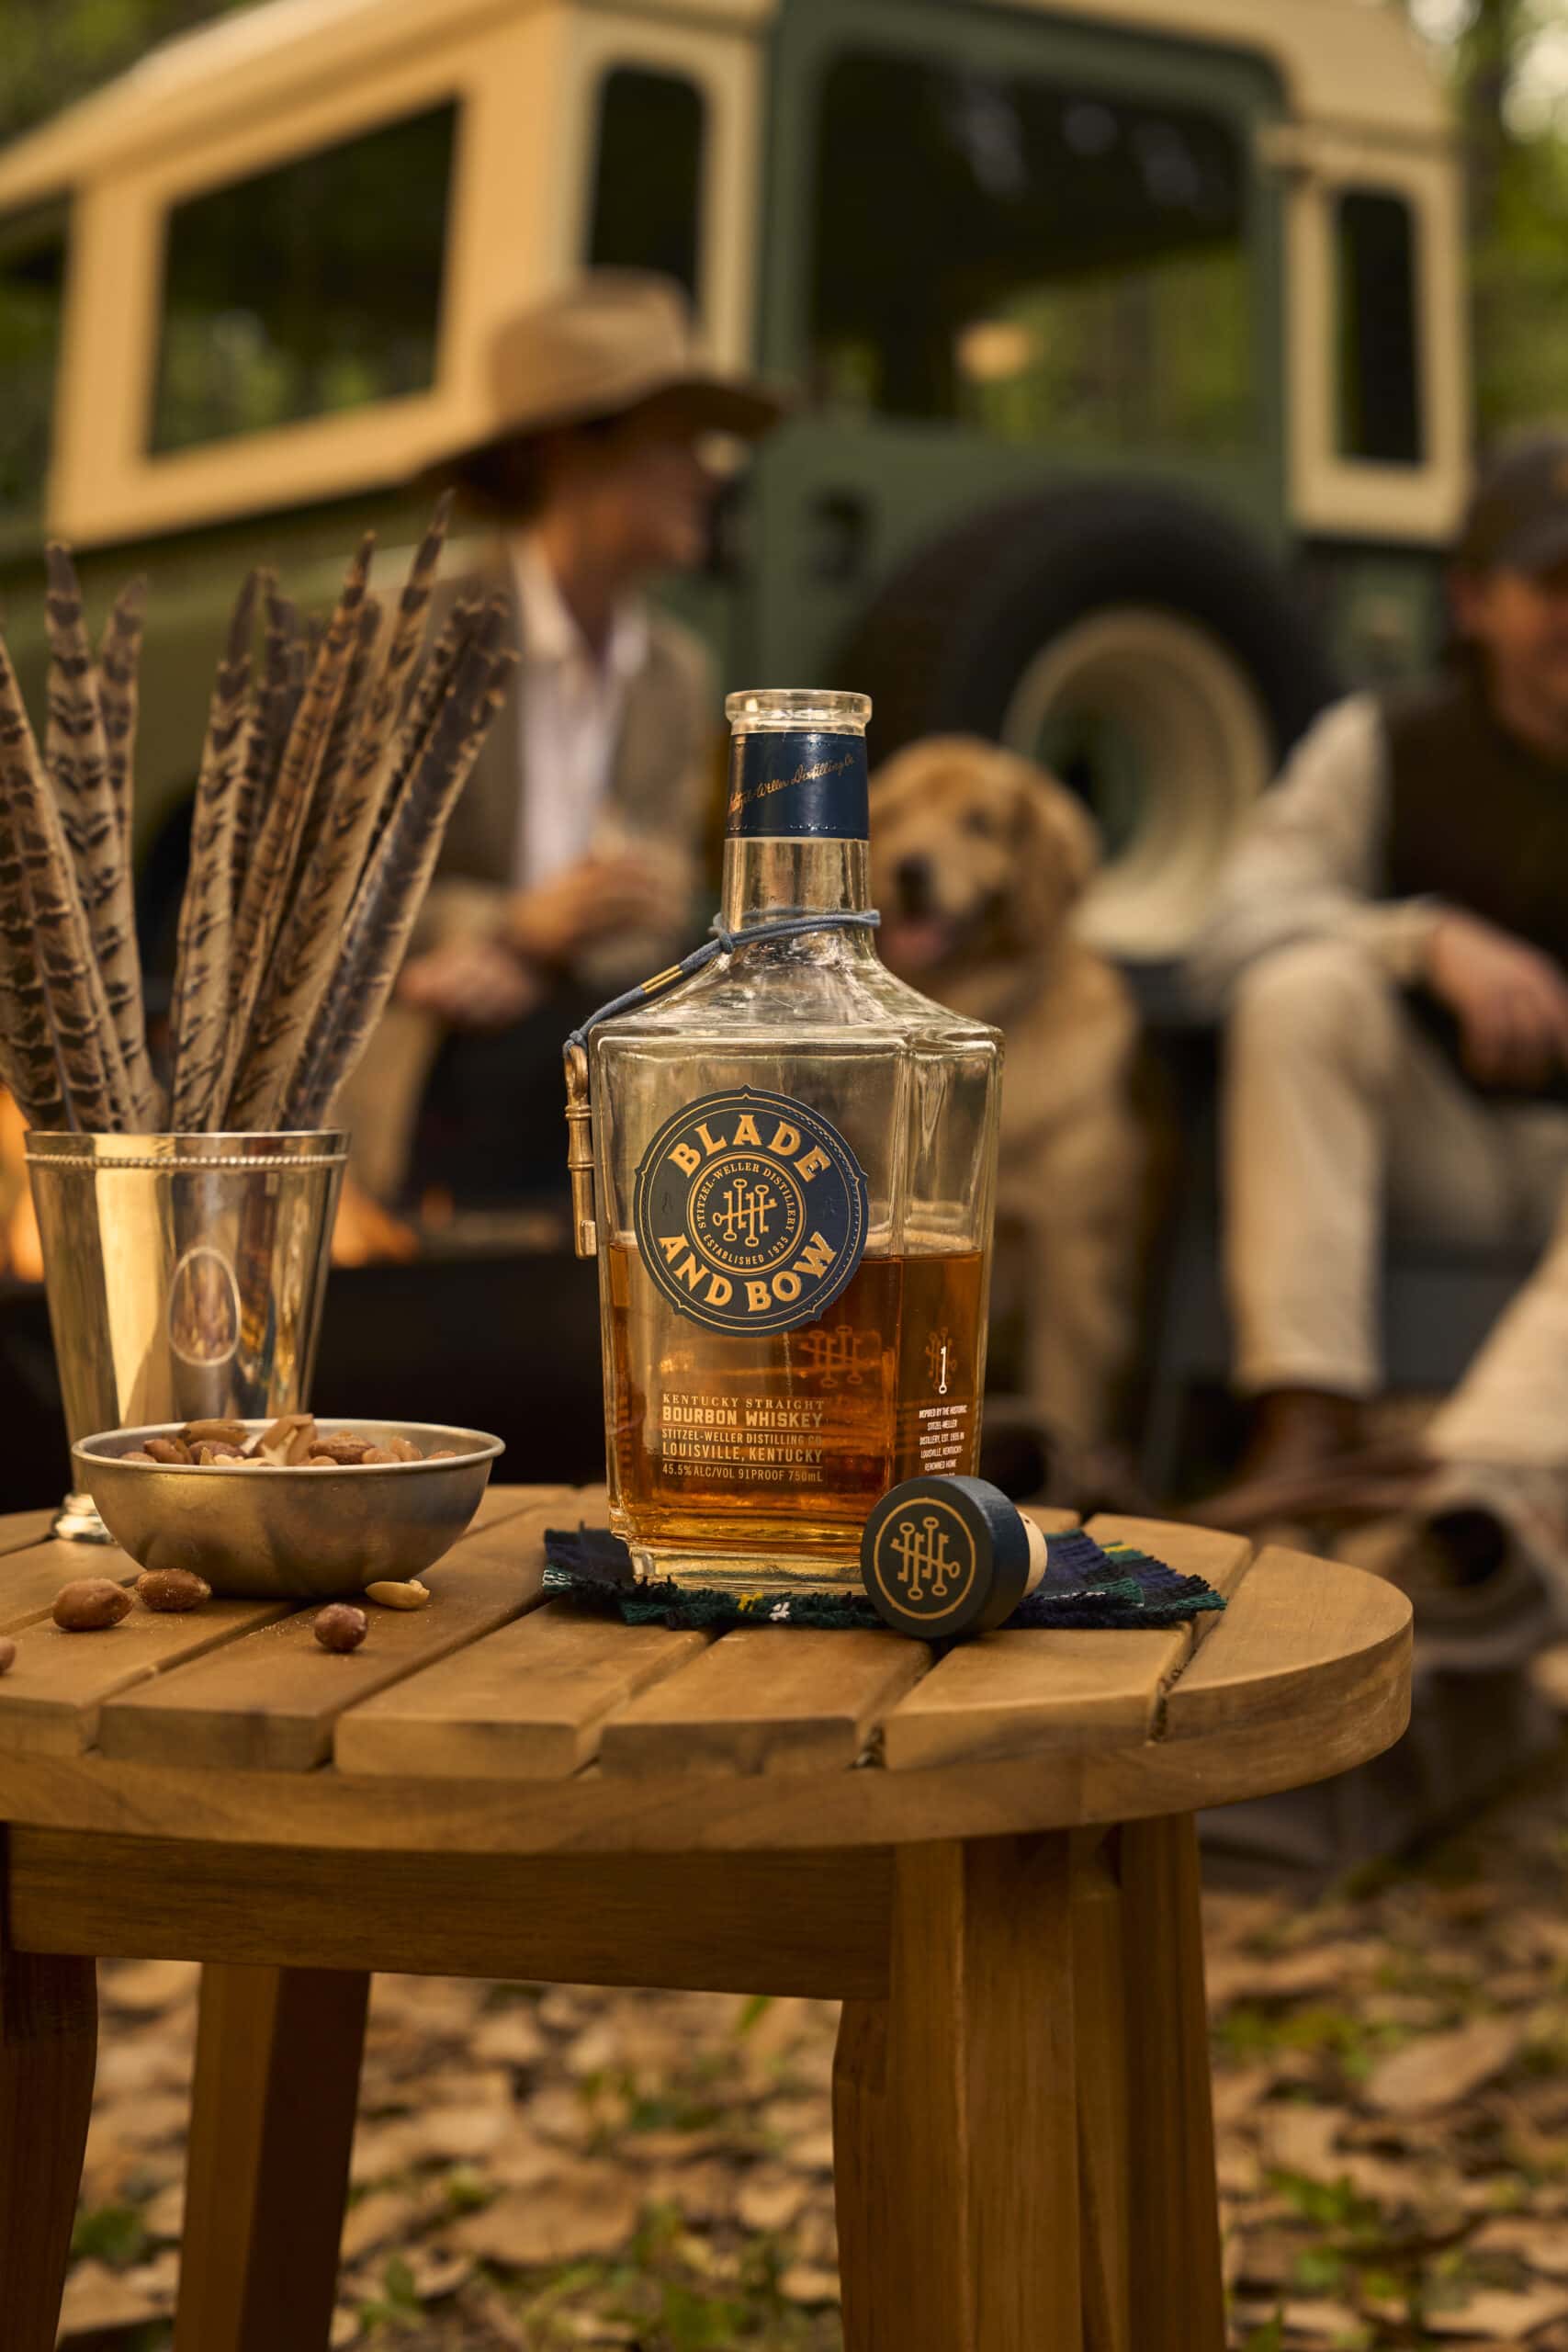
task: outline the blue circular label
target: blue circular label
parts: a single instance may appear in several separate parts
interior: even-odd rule
[[[864,1174],[841,1134],[818,1112],[792,1098],[744,1089],[709,1094],[686,1105],[658,1130],[637,1167],[632,1220],[640,1255],[652,1279],[678,1311],[714,1331],[781,1332],[816,1320],[844,1290],[864,1254],[869,1196]]]

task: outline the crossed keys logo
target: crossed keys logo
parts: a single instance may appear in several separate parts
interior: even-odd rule
[[[772,1212],[779,1205],[775,1195],[765,1183],[749,1184],[739,1178],[729,1183],[723,1195],[724,1206],[714,1215],[712,1222],[731,1244],[740,1242],[752,1250],[767,1237]]]
[[[952,1342],[950,1330],[944,1327],[931,1332],[926,1341],[925,1355],[929,1378],[939,1395],[948,1394],[948,1376],[949,1356]]]
[[[944,1600],[950,1581],[960,1574],[960,1564],[948,1555],[946,1535],[934,1513],[922,1518],[919,1531],[912,1518],[898,1521],[891,1547],[901,1564],[897,1573],[908,1601],[917,1606],[924,1600]]]
[[[878,1333],[856,1329],[847,1323],[818,1327],[804,1333],[796,1344],[796,1358],[803,1371],[818,1379],[824,1390],[833,1390],[841,1382],[851,1389],[862,1386],[866,1373],[879,1364],[882,1350]]]

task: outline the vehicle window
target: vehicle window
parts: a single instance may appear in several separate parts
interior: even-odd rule
[[[1416,282],[1416,229],[1413,209],[1404,198],[1378,189],[1345,189],[1337,199],[1335,232],[1337,290],[1337,447],[1343,457],[1395,465],[1417,465],[1426,454],[1421,406]]]
[[[34,518],[42,509],[51,436],[51,420],[65,270],[66,230],[64,207],[55,206],[0,220],[0,379],[6,390],[0,403],[0,522]]]
[[[879,53],[842,53],[826,75],[818,153],[812,331],[814,370],[823,397],[895,416],[966,422],[1006,442],[1225,448],[1247,446],[1255,427],[1245,166],[1239,138],[1222,118],[1200,109]]]
[[[434,381],[457,109],[449,103],[181,203],[169,215],[164,261],[162,328],[151,436],[153,452],[171,451],[425,390]]]
[[[623,65],[608,72],[601,83],[595,169],[585,259],[592,265],[657,270],[681,282],[695,303],[700,298],[698,280],[705,106],[697,85],[685,76]]]

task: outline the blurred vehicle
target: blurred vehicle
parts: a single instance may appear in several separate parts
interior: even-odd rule
[[[140,824],[152,833],[187,786],[224,607],[245,564],[273,560],[298,598],[324,597],[355,528],[375,522],[391,570],[429,499],[407,487],[434,457],[488,431],[485,350],[494,324],[585,262],[658,267],[693,291],[717,356],[795,380],[808,397],[740,487],[711,572],[671,596],[714,641],[728,682],[842,679],[876,696],[879,754],[929,729],[976,730],[1044,761],[1093,805],[1111,853],[1084,919],[1094,943],[1133,959],[1175,955],[1190,937],[1239,817],[1337,673],[1362,678],[1417,667],[1433,650],[1437,559],[1461,501],[1468,435],[1458,174],[1439,90],[1399,13],[1355,0],[273,0],[176,40],[0,155],[0,588],[25,671],[34,654],[40,525],[74,543],[94,589],[144,565],[156,592],[144,681]]]

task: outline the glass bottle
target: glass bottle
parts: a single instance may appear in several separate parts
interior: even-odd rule
[[[660,1001],[596,1027],[589,1043],[611,1522],[643,1576],[750,1589],[857,1586],[861,1527],[886,1488],[922,1471],[974,1472],[979,1447],[1001,1053],[999,1033],[928,1001],[881,965],[873,927],[848,922],[772,939],[765,927],[795,917],[863,915],[869,906],[864,695],[772,690],[729,696],[733,745],[722,910],[734,946]]]

